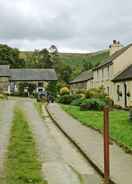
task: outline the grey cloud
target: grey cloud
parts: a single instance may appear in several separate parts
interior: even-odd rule
[[[32,12],[33,14],[28,14],[30,15],[25,16],[25,10],[23,13],[19,10],[18,12],[18,9],[12,9],[17,6],[13,5],[9,6],[8,9],[11,12],[7,12],[6,9],[5,4],[4,4],[0,12],[1,22],[0,26],[1,38],[6,39],[25,39],[30,40],[35,39],[33,40],[40,39],[52,40],[55,39],[57,40],[62,39],[66,39],[73,36],[76,32],[74,28],[73,30],[74,21],[71,16],[69,12],[65,10],[59,14],[57,13],[52,16],[50,14],[49,17],[45,15],[44,16],[40,14],[40,16],[39,17],[39,12],[36,13],[38,14],[34,16],[34,13],[34,12],[37,8]],[[39,9],[41,10],[43,7]],[[52,11],[51,14],[53,13]]]
[[[113,39],[117,39],[126,44],[132,41],[132,18],[131,20],[132,14],[131,10],[132,4],[131,0],[122,1],[118,0],[113,0],[109,1],[103,0],[98,1],[98,0],[48,0],[12,0],[14,1],[6,0],[0,0],[0,41],[4,42],[13,46],[18,47],[21,49],[25,49],[31,50],[35,48],[41,48],[46,47],[53,43],[57,45],[61,50],[66,50],[89,51],[101,49],[107,47]]]

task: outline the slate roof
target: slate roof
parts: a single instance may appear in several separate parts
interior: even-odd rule
[[[48,81],[57,80],[57,76],[55,70],[53,69],[10,69],[9,65],[0,65],[0,77],[9,77],[9,80],[16,81]]]
[[[15,81],[48,81],[57,80],[57,78],[56,73],[54,69],[10,69],[10,80]]]
[[[85,71],[83,72],[72,81],[70,81],[70,85],[71,84],[82,82],[87,81],[91,79],[93,79],[93,74],[92,70],[87,70],[89,71]]]
[[[130,66],[117,76],[113,79],[113,82],[123,81],[130,80],[132,79],[132,65],[130,65]]]
[[[9,65],[0,65],[0,76],[3,77],[9,77],[10,76],[10,72]]]
[[[93,69],[94,70],[101,68],[107,65],[109,65],[113,63],[112,61],[114,60],[122,54],[129,48],[132,46],[132,44],[127,45],[126,47],[124,47],[116,52],[111,56],[103,63],[102,63]]]

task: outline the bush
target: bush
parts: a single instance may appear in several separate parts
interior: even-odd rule
[[[0,93],[0,97],[1,101],[3,99],[8,99],[7,95],[5,94]]]
[[[102,87],[98,88],[93,88],[87,91],[85,95],[86,98],[104,98],[106,95],[104,91],[104,88]]]
[[[75,98],[75,96],[71,95],[62,95],[64,96],[60,96],[58,100],[59,103],[66,104],[71,104],[71,103]]]
[[[46,90],[51,96],[56,97],[57,95],[57,81],[49,81],[47,86]]]
[[[106,104],[105,101],[104,101],[100,99],[94,98],[90,98],[92,99],[87,99],[82,102],[80,106],[80,110],[102,110]]]
[[[80,106],[84,100],[83,98],[76,98],[78,99],[74,99],[71,103],[71,105]]]
[[[75,95],[77,96],[75,97],[83,99],[85,98],[85,94],[84,93],[80,93]]]
[[[87,90],[81,89],[83,90],[78,90],[77,89],[76,94],[86,94]]]
[[[122,109],[122,106],[118,105],[115,104],[114,107],[116,109]]]
[[[114,105],[114,101],[108,96],[107,95],[104,99],[104,100],[109,107],[113,107]]]
[[[68,87],[64,87],[60,89],[60,95],[65,95],[70,93],[70,91]]]

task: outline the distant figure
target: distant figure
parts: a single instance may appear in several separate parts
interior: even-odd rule
[[[48,104],[49,103],[54,103],[54,97],[52,95],[48,94],[47,97]]]

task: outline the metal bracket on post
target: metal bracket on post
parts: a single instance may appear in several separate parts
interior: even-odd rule
[[[110,163],[109,158],[110,160],[109,155],[109,109],[110,108],[106,107],[104,109],[104,184],[109,184],[110,170]]]

